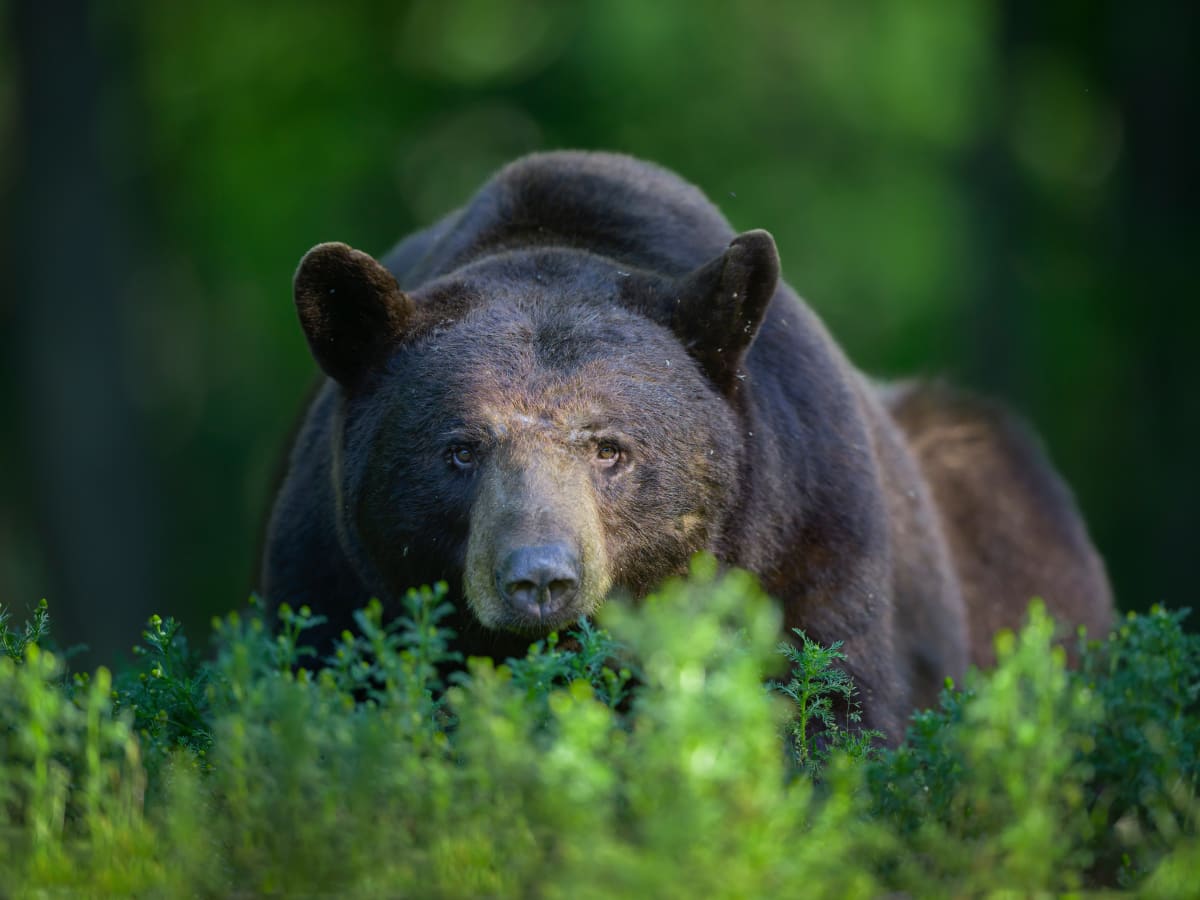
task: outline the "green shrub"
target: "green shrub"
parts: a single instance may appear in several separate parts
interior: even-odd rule
[[[790,739],[788,746],[796,769],[812,778],[819,778],[822,770],[835,753],[860,761],[870,758],[876,747],[876,742],[884,737],[881,732],[859,728],[861,710],[857,698],[857,688],[846,672],[837,665],[847,657],[840,651],[842,641],[825,648],[813,641],[800,629],[792,629],[799,643],[781,642],[777,651],[786,659],[790,680],[786,683],[773,683],[772,687],[791,700],[796,705],[787,729]],[[836,710],[844,710],[844,719],[839,722]]]
[[[22,630],[14,631],[7,627],[12,615],[0,605],[0,647],[8,658],[18,663],[23,661],[26,649],[31,644],[37,644],[47,639],[49,635],[49,616],[46,602],[44,598],[35,609],[32,621],[26,622]]]
[[[20,889],[87,890],[99,893],[126,893],[158,878],[153,839],[144,818],[145,773],[129,717],[114,713],[111,678],[102,668],[86,684],[69,691],[65,686],[62,661],[32,642],[21,648],[21,657],[0,657],[0,883],[17,895]]]
[[[1200,780],[1200,634],[1183,632],[1181,624],[1188,610],[1169,613],[1156,606],[1147,615],[1129,615],[1109,640],[1084,656],[1081,677],[1097,695],[1103,709],[1089,762],[1093,768],[1094,816],[1098,830],[1098,864],[1110,870],[1118,862],[1123,882],[1148,871],[1186,835],[1193,835],[1192,848],[1200,851],[1194,840],[1197,830],[1196,788]],[[1199,852],[1192,859],[1192,873],[1198,873]],[[1200,876],[1190,883],[1200,885]]]
[[[124,672],[117,678],[113,698],[114,712],[132,712],[133,728],[141,739],[148,765],[153,769],[175,748],[190,750],[201,761],[213,741],[209,726],[209,690],[210,668],[190,651],[180,625],[176,620],[153,615],[142,633],[143,643],[133,648],[141,663],[137,668]]]
[[[613,604],[600,621],[536,643],[525,657],[502,664],[454,658],[442,587],[410,592],[401,617],[385,624],[379,604],[368,605],[322,669],[304,641],[319,619],[306,610],[282,610],[274,634],[255,611],[220,622],[214,661],[198,661],[171,620],[151,619],[135,668],[113,681],[103,668],[89,678],[67,678],[62,663],[37,645],[46,635],[44,610],[20,632],[0,629],[0,882],[14,898],[55,892],[155,896],[297,895],[546,896],[974,895],[996,891],[1073,891],[1117,882],[1155,896],[1187,896],[1199,879],[1196,788],[1200,735],[1200,643],[1179,628],[1183,613],[1131,616],[1111,638],[1084,649],[1079,671],[1068,672],[1039,606],[1020,635],[1000,637],[998,669],[945,692],[940,709],[915,715],[901,748],[885,752],[855,726],[854,688],[835,667],[841,653],[803,638],[778,648],[779,614],[744,572],[718,573],[701,559],[688,580],[671,584],[636,608]]]
[[[1088,760],[1101,710],[1093,691],[1067,673],[1062,648],[1050,649],[1054,628],[1040,605],[1033,605],[1028,626],[1019,638],[1007,632],[997,639],[998,667],[986,677],[972,671],[964,694],[944,696],[941,711],[915,715],[904,746],[884,758],[870,773],[879,810],[904,836],[909,850],[904,859],[953,893],[973,893],[998,885],[1026,890],[1075,890],[1089,861],[1092,824],[1087,813],[1087,787],[1092,770]]]

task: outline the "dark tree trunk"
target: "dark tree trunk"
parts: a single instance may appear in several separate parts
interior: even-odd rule
[[[1142,348],[1127,395],[1131,433],[1123,442],[1128,449],[1127,465],[1113,477],[1122,479],[1125,501],[1119,527],[1136,554],[1128,566],[1133,594],[1126,608],[1142,608],[1156,602],[1194,608],[1196,543],[1200,528],[1200,398],[1196,393],[1200,339],[1200,282],[1196,258],[1200,245],[1200,142],[1198,132],[1200,117],[1200,19],[1193,4],[1156,0],[1143,4],[1111,3],[1105,61],[1112,73],[1124,125],[1123,190],[1119,196],[1114,252],[1123,262],[1121,328],[1129,347]],[[1200,619],[1193,613],[1189,627],[1200,628]],[[1123,559],[1116,577],[1125,575]]]
[[[14,329],[9,338],[14,347],[24,463],[21,467],[42,533],[48,582],[44,587],[61,644],[87,643],[94,658],[109,660],[136,640],[139,625],[152,609],[153,529],[144,449],[124,367],[122,297],[133,261],[123,199],[114,178],[113,155],[124,149],[108,141],[102,106],[113,70],[97,39],[94,5],[81,0],[17,0],[11,5],[17,62],[18,104],[15,193],[9,228],[15,290]]]

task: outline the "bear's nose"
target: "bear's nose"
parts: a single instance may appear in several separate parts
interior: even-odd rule
[[[577,593],[579,581],[579,561],[574,551],[564,543],[518,548],[507,555],[498,567],[496,574],[497,587],[502,598],[519,611],[535,618],[543,618],[566,607]]]

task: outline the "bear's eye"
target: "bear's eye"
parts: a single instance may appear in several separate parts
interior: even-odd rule
[[[611,441],[603,441],[598,445],[596,453],[596,458],[601,465],[608,466],[614,465],[618,460],[620,456],[620,449],[617,444]]]
[[[476,451],[471,447],[463,445],[457,445],[451,447],[449,451],[449,457],[452,464],[455,468],[462,469],[470,469],[475,465],[476,459]]]

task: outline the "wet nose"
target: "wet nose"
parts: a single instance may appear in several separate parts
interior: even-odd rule
[[[514,608],[529,616],[541,618],[563,609],[576,595],[580,578],[578,557],[567,544],[557,543],[543,546],[522,547],[510,552],[501,562],[496,571],[497,588],[502,598]]]

